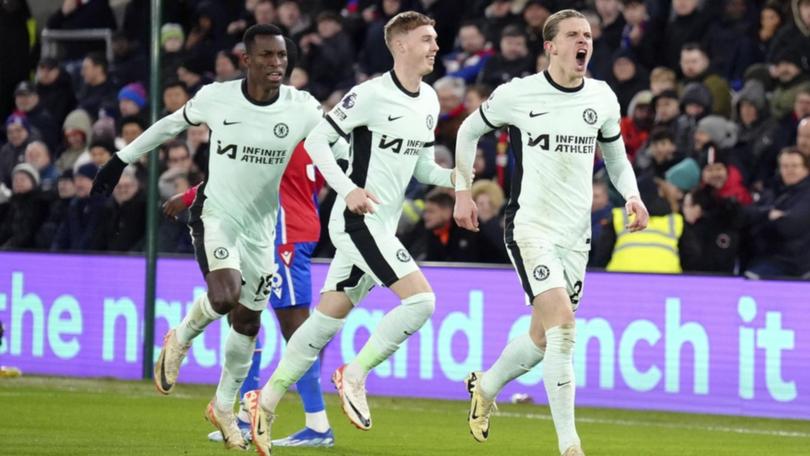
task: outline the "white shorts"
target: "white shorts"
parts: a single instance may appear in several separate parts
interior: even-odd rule
[[[196,260],[204,276],[209,272],[224,269],[235,269],[241,273],[242,281],[239,303],[255,312],[266,309],[277,267],[274,260],[275,250],[271,228],[261,227],[253,232],[245,230],[226,218],[217,216],[209,205],[202,204],[204,197],[198,197],[192,207],[189,220]]]
[[[570,250],[539,239],[521,239],[507,244],[507,250],[527,297],[527,305],[531,303],[536,296],[550,289],[557,288],[564,288],[570,299],[574,312],[578,307],[584,288],[584,279],[588,258],[588,251],[582,251]]]
[[[336,253],[330,265],[325,282],[321,292],[336,291],[344,292],[355,305],[367,295],[375,285],[389,286],[419,268],[407,250],[394,234],[372,229],[365,225],[360,229],[354,229],[350,232],[336,231],[330,230],[330,237],[336,248]]]

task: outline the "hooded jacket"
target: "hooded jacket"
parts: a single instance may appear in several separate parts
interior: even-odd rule
[[[776,168],[776,156],[779,150],[778,123],[771,115],[764,87],[758,81],[752,80],[747,82],[735,99],[734,108],[734,116],[739,129],[738,144],[738,160],[749,178],[748,183],[759,181],[765,182],[773,176]],[[740,118],[740,104],[744,101],[753,105],[757,112],[757,119],[752,123],[748,125],[743,124]]]

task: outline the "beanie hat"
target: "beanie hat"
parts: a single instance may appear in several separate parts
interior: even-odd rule
[[[146,92],[144,86],[140,83],[136,82],[125,85],[118,93],[118,100],[129,100],[135,103],[141,109],[146,106]]]
[[[5,125],[6,129],[13,124],[18,125],[26,129],[30,134],[30,125],[25,115],[17,113],[13,113],[6,118]]]
[[[706,111],[710,110],[713,102],[712,96],[710,91],[704,84],[697,82],[693,82],[686,85],[686,86],[681,97],[681,106],[682,110],[687,104],[693,103],[704,107]]]
[[[697,162],[691,158],[686,158],[666,171],[665,175],[665,179],[678,188],[683,191],[687,191],[697,186],[700,180],[701,170]]]
[[[39,173],[31,164],[27,163],[20,163],[14,167],[12,171],[12,176],[18,172],[22,172],[28,174],[31,178],[34,183],[34,187],[38,187],[40,183],[40,177]]]
[[[86,177],[91,180],[95,178],[98,170],[98,168],[95,164],[91,163],[87,163],[79,167],[75,175],[78,176],[82,176]]]
[[[168,39],[177,38],[184,42],[185,37],[184,32],[180,24],[174,23],[167,23],[162,25],[160,32],[160,45],[163,46]]]
[[[727,149],[733,147],[737,142],[737,126],[732,122],[718,115],[710,115],[705,117],[698,122],[696,130],[707,133],[711,137],[711,142],[721,149]]]

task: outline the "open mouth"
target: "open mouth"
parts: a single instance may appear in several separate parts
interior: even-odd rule
[[[587,50],[585,49],[579,49],[581,50],[577,50],[576,55],[575,54],[576,61],[579,66],[584,66],[586,62],[587,54]]]
[[[283,73],[279,71],[272,71],[267,74],[268,79],[275,82],[276,81],[281,81],[283,78]]]

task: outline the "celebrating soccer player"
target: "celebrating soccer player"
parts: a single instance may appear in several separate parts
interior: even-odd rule
[[[585,270],[590,246],[590,216],[594,154],[598,143],[603,154],[611,181],[625,199],[627,212],[635,217],[626,229],[634,231],[646,228],[648,213],[640,198],[632,168],[627,159],[619,127],[620,113],[618,99],[606,83],[584,77],[592,51],[592,37],[589,23],[581,13],[571,9],[560,11],[549,17],[543,29],[544,49],[549,58],[548,70],[528,77],[515,79],[497,88],[489,99],[463,122],[458,133],[456,152],[457,169],[455,219],[464,228],[478,230],[477,210],[470,194],[473,163],[478,138],[489,131],[508,126],[510,142],[516,161],[510,199],[506,211],[505,243],[531,307],[531,322],[529,332],[510,341],[492,367],[488,371],[471,373],[466,382],[471,398],[468,420],[471,433],[478,442],[488,439],[490,415],[496,398],[505,384],[523,374],[545,359],[543,377],[561,454],[568,456],[584,455],[574,421],[575,382],[572,363],[575,340],[575,311],[582,296]]]
[[[92,190],[96,193],[110,194],[125,166],[190,126],[205,122],[212,130],[211,142],[217,149],[210,154],[209,175],[204,186],[200,188],[191,210],[190,222],[197,261],[205,277],[208,291],[196,300],[180,325],[167,333],[154,372],[155,386],[164,394],[171,393],[176,383],[180,366],[193,341],[209,324],[230,313],[232,328],[225,343],[223,371],[215,396],[208,405],[206,417],[222,434],[226,448],[246,448],[246,444],[237,426],[233,408],[240,387],[248,373],[260,324],[260,313],[265,309],[273,284],[275,243],[274,238],[281,177],[296,146],[322,118],[320,105],[310,94],[282,84],[288,64],[286,40],[278,28],[271,25],[257,25],[249,28],[244,35],[245,52],[241,58],[247,70],[247,78],[204,86],[183,108],[157,122],[113,157],[97,176]]]
[[[413,176],[423,183],[452,187],[452,172],[437,165],[434,160],[434,127],[440,109],[434,89],[422,82],[422,77],[432,71],[438,46],[432,19],[415,12],[404,12],[393,17],[385,26],[385,41],[394,58],[394,70],[353,88],[306,139],[305,146],[319,170],[340,196],[331,212],[329,232],[337,251],[329,269],[319,304],[304,324],[294,333],[278,366],[261,392],[247,393],[248,405],[252,420],[254,444],[261,455],[270,453],[270,427],[277,404],[290,386],[303,375],[340,328],[349,312],[378,283],[390,288],[401,300],[401,304],[385,315],[355,360],[337,370],[332,377],[347,416],[356,427],[366,431],[373,425],[365,394],[365,378],[372,369],[393,354],[408,337],[418,331],[431,316],[435,305],[435,295],[416,263],[395,235],[407,185]],[[348,177],[339,169],[330,146],[341,137],[351,139],[351,171]]]

